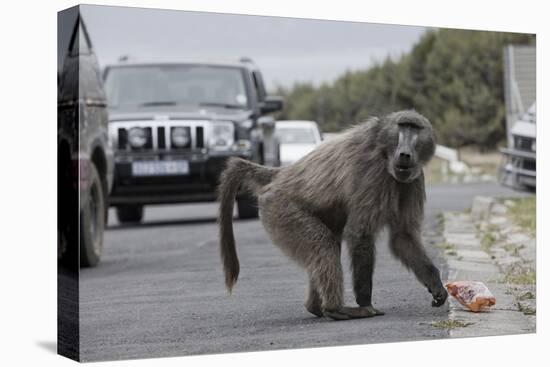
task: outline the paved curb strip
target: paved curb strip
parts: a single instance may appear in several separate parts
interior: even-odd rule
[[[450,337],[490,336],[497,335],[530,333],[535,332],[536,316],[529,316],[520,311],[518,307],[518,294],[527,290],[535,294],[535,286],[513,286],[502,281],[504,277],[503,270],[515,262],[534,264],[535,241],[524,234],[518,233],[512,224],[508,222],[505,216],[507,207],[488,197],[476,197],[473,203],[471,213],[461,213],[447,212],[443,214],[443,237],[445,242],[443,246],[449,269],[449,281],[460,280],[472,280],[484,282],[496,298],[497,302],[488,312],[477,313],[469,312],[453,298],[449,296],[449,319],[461,322],[466,326],[450,328]],[[502,241],[496,240],[496,245],[485,251],[481,240],[478,236],[478,230],[484,230],[490,225],[502,237]],[[502,247],[510,248],[510,243],[521,243],[521,250],[515,252],[516,256],[511,256]],[[530,299],[528,306],[536,310],[536,300]]]

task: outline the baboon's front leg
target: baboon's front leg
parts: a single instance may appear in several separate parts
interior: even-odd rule
[[[409,231],[402,228],[399,230],[392,230],[390,236],[390,247],[393,253],[407,268],[411,269],[421,283],[425,285],[433,297],[432,306],[439,307],[444,304],[447,298],[447,292],[442,283],[439,270],[434,266],[432,262],[426,254],[421,242],[420,230]]]
[[[372,305],[373,276],[375,261],[375,243],[373,235],[363,235],[361,236],[351,236],[348,240],[351,261],[353,284],[356,301],[358,305],[367,309],[374,315],[384,315],[384,312],[375,309]]]

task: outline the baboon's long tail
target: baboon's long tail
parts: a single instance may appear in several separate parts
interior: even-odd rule
[[[240,268],[236,250],[232,221],[233,221],[233,212],[235,199],[239,190],[244,190],[256,197],[258,189],[266,185],[272,181],[278,170],[275,168],[265,167],[245,160],[240,158],[230,158],[227,162],[226,167],[220,177],[220,183],[218,189],[218,198],[220,202],[218,221],[219,225],[220,247],[224,271],[226,288],[231,291],[238,278]]]

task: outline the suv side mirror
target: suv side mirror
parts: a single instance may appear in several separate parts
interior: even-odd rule
[[[260,111],[262,115],[282,110],[284,105],[283,98],[279,96],[266,96],[265,100],[263,102],[260,106]]]
[[[272,117],[274,116],[263,116],[258,119],[258,125],[263,128],[274,128],[275,124],[275,119]]]

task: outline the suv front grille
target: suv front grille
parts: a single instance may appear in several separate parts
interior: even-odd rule
[[[166,147],[166,141],[165,128],[161,126],[157,128],[157,145],[159,149],[165,149]]]
[[[524,159],[522,163],[522,168],[526,170],[532,171],[536,171],[536,160]]]
[[[196,131],[196,147],[199,148],[204,148],[204,127],[202,126],[197,126]]]
[[[178,121],[170,120],[160,123],[156,121],[116,122],[110,122],[117,127],[111,126],[112,132],[117,132],[113,137],[119,151],[133,151],[138,152],[160,150],[188,151],[196,149],[201,149],[205,147],[205,122],[191,121]],[[135,127],[141,128],[145,130],[147,140],[143,147],[132,147],[129,140],[129,130]],[[174,142],[172,134],[175,128],[184,128],[190,141],[182,146],[178,146]]]
[[[519,150],[525,151],[529,151],[529,152],[533,151],[533,144],[535,140],[535,139],[527,137],[521,136],[514,136],[514,147]]]

